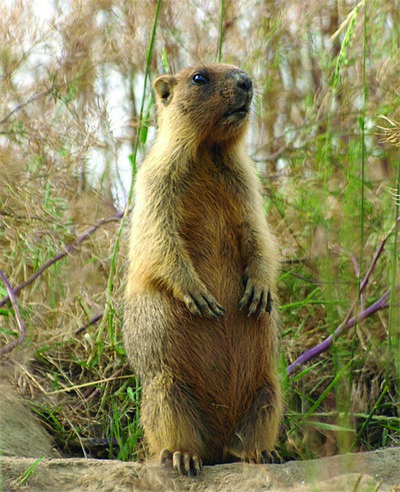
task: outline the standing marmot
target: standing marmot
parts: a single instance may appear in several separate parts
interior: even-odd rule
[[[259,464],[271,450],[276,440],[281,411],[281,398],[275,367],[277,344],[275,285],[278,263],[277,246],[264,217],[262,201],[254,167],[245,150],[244,138],[252,96],[252,81],[244,71],[230,65],[215,64],[186,69],[173,76],[165,75],[155,79],[159,124],[158,137],[151,151],[138,172],[136,184],[136,202],[131,225],[130,261],[127,283],[124,337],[127,354],[142,384],[141,420],[146,438],[152,452],[160,453],[162,462],[172,459],[174,469],[184,473],[199,472],[202,463],[209,464],[221,463],[234,457]]]

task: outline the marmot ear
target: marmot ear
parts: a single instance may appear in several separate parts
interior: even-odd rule
[[[173,89],[176,82],[175,77],[168,75],[164,75],[157,78],[153,83],[154,88],[161,102],[166,106],[171,102],[173,93]]]

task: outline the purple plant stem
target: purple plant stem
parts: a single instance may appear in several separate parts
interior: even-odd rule
[[[16,317],[19,328],[20,333],[18,338],[4,347],[0,347],[0,354],[4,354],[8,353],[13,350],[13,349],[24,341],[26,337],[26,330],[19,310],[17,301],[15,295],[15,293],[8,281],[4,273],[0,269],[0,277],[4,284],[8,292],[9,297]]]
[[[343,330],[343,329],[352,327],[356,322],[360,322],[377,311],[384,309],[389,307],[388,301],[390,293],[389,289],[381,298],[368,308],[363,310],[357,317],[350,318],[350,317],[354,310],[358,299],[355,299],[344,320],[335,331],[325,340],[315,347],[306,351],[291,364],[287,368],[286,372],[289,376],[294,372],[296,368],[315,357],[324,351],[328,349]],[[397,217],[396,221],[381,242],[377,250],[369,268],[365,276],[360,285],[359,293],[359,297],[363,295],[369,280],[378,260],[384,249],[387,240],[397,225],[400,221],[400,217]]]
[[[351,255],[351,257],[356,275],[359,280],[361,276],[360,271],[360,270],[357,259],[356,258],[354,255]],[[365,310],[365,293],[360,291],[360,296],[361,310]]]
[[[291,364],[287,368],[287,374],[290,375],[294,372],[297,367],[307,362],[329,348],[333,342],[341,333],[345,329],[353,327],[355,323],[359,323],[373,314],[378,311],[389,307],[388,301],[390,294],[390,289],[377,301],[368,308],[363,311],[357,316],[345,321],[325,340],[318,345],[306,351]]]
[[[35,280],[47,269],[61,259],[67,255],[73,250],[81,243],[90,237],[93,232],[100,227],[105,224],[112,221],[119,220],[125,213],[125,211],[120,211],[113,216],[106,218],[101,219],[89,229],[74,241],[66,246],[60,253],[43,264],[33,275],[13,289],[13,293],[17,294],[24,288],[30,284]],[[0,307],[7,303],[10,299],[10,294],[0,301]]]
[[[91,318],[89,322],[83,325],[77,330],[75,332],[75,336],[78,335],[84,331],[90,326],[96,323],[100,320],[102,319],[104,312],[100,313]]]

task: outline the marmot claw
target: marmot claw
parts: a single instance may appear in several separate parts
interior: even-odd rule
[[[184,301],[189,310],[194,314],[207,317],[217,319],[221,317],[225,318],[225,308],[218,303],[216,301],[210,293],[206,291],[196,293],[190,293],[184,296]]]
[[[167,465],[172,462],[172,468],[176,471],[181,475],[194,476],[198,476],[202,468],[202,461],[198,455],[194,453],[176,451],[173,453],[168,450],[169,449],[165,449],[161,452],[160,459],[162,465]]]
[[[246,282],[244,294],[239,304],[240,310],[243,310],[248,304],[249,306],[248,317],[257,312],[257,319],[261,318],[265,313],[271,314],[272,308],[272,297],[270,291],[266,291],[261,283],[257,283],[249,277]]]

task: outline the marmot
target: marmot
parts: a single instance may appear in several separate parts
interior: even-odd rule
[[[123,332],[127,355],[142,384],[141,420],[146,440],[152,452],[159,453],[162,462],[171,461],[178,473],[197,474],[203,464],[215,464],[238,459],[258,463],[263,462],[275,444],[281,413],[281,396],[275,366],[277,358],[277,308],[275,285],[279,261],[275,239],[264,217],[262,200],[254,164],[246,154],[244,139],[253,92],[251,77],[237,67],[224,64],[209,64],[183,70],[175,75],[162,75],[154,81],[158,115],[158,136],[149,154],[139,169],[135,185],[136,199],[131,225],[130,253],[125,304],[126,310]]]

